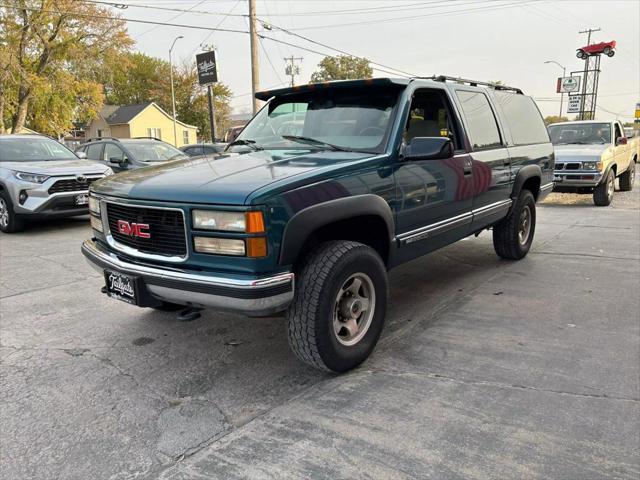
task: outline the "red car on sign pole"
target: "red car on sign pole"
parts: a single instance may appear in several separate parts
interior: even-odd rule
[[[613,57],[615,53],[616,41],[615,40],[608,42],[604,42],[593,44],[577,49],[576,55],[578,58],[585,59],[592,55],[602,54],[603,53],[609,57]]]

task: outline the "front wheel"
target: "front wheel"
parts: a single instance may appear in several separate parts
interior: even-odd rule
[[[0,231],[7,233],[12,233],[17,232],[23,229],[24,225],[23,221],[15,214],[13,205],[8,195],[4,191],[0,191]]]
[[[493,227],[493,239],[494,249],[497,255],[506,259],[518,260],[526,256],[531,246],[534,236],[536,220],[536,212],[535,199],[532,193],[528,190],[522,190],[507,217]]]
[[[321,244],[309,254],[297,279],[295,299],[287,312],[289,343],[296,356],[307,364],[320,369],[336,372],[342,372],[352,369],[367,359],[377,342],[384,324],[388,288],[385,264],[375,250],[363,244],[350,241],[332,241]]]
[[[610,205],[613,199],[615,188],[615,176],[613,170],[610,169],[604,181],[597,186],[594,190],[593,197],[594,204],[598,206],[606,206]]]

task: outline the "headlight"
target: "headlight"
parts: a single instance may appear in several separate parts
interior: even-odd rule
[[[193,227],[195,229],[225,231],[252,233],[261,233],[265,231],[262,213],[257,211],[246,212],[213,211],[211,210],[194,210],[192,213]]]
[[[194,237],[194,248],[196,252],[202,253],[227,255],[244,256],[245,254],[245,244],[244,240],[238,239],[217,238],[207,237]]]
[[[100,202],[97,198],[90,196],[89,197],[89,209],[91,212],[99,215],[101,213],[100,206]]]
[[[597,162],[583,162],[582,164],[582,168],[585,170],[595,170],[597,165]]]
[[[15,177],[19,179],[27,182],[41,184],[45,182],[49,177],[48,175],[37,174],[15,171],[13,173]]]
[[[101,218],[91,215],[90,218],[90,223],[92,228],[100,232],[103,232],[103,226]]]

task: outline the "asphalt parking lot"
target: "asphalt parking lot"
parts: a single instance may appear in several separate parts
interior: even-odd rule
[[[79,251],[81,241],[90,234],[87,218],[41,223],[22,233],[0,236],[0,338],[1,342],[0,475],[3,479],[194,479],[287,478],[580,479],[639,479],[640,471],[640,183],[632,193],[617,192],[611,208],[594,208],[589,197],[553,194],[538,210],[538,224],[532,253],[520,263],[501,261],[494,254],[489,233],[465,240],[392,271],[388,325],[372,358],[358,369],[341,377],[320,373],[297,362],[287,346],[284,319],[249,319],[235,315],[206,312],[201,319],[188,323],[177,322],[174,314],[138,309],[106,298],[99,290],[104,280],[86,264]]]

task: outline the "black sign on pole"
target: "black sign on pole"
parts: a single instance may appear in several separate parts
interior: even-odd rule
[[[199,84],[204,86],[218,81],[217,70],[217,64],[215,51],[209,51],[196,55],[196,60]]]
[[[198,73],[198,80],[200,85],[208,87],[207,88],[209,113],[210,117],[211,141],[216,142],[215,129],[215,122],[211,84],[218,82],[217,69],[217,64],[215,51],[209,51],[196,55],[196,62]]]

